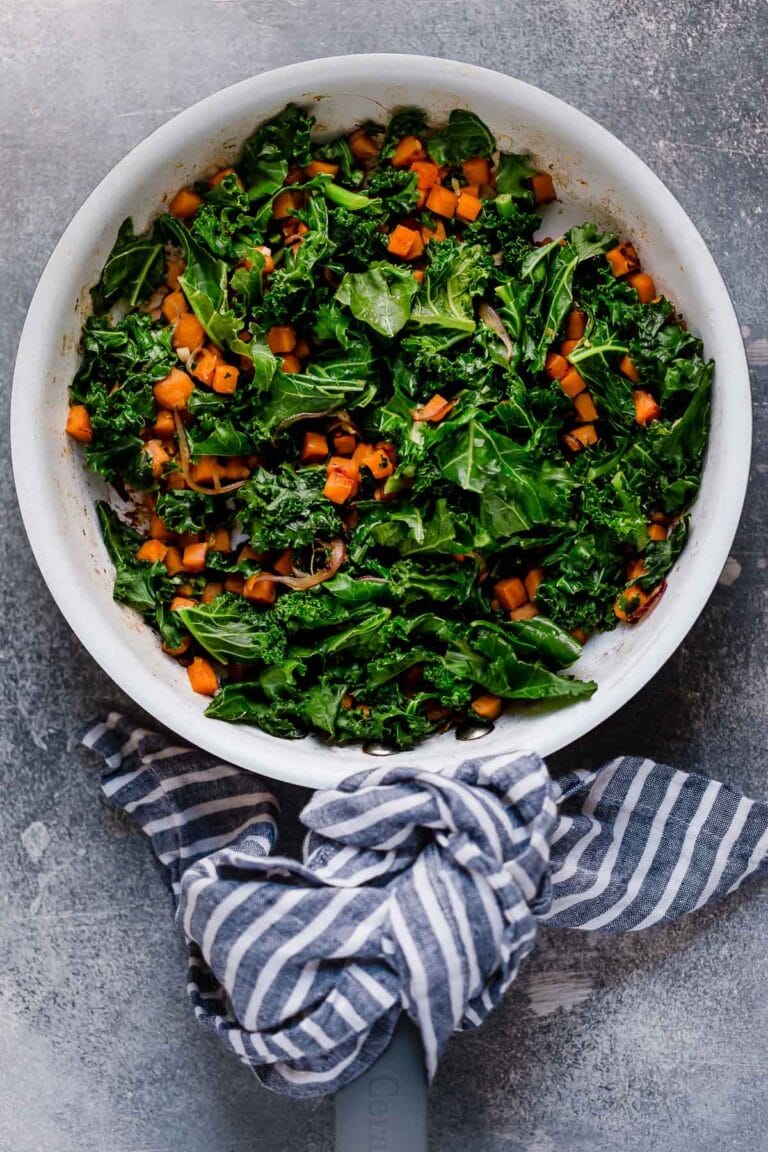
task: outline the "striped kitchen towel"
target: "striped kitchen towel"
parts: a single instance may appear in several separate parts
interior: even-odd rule
[[[414,767],[380,767],[348,778],[336,789],[314,794],[301,815],[308,832],[301,862],[275,853],[278,807],[264,781],[112,712],[90,726],[82,741],[104,758],[103,788],[108,801],[141,825],[168,874],[189,952],[189,992],[196,1016],[276,1091],[299,1097],[333,1092],[365,1071],[387,1045],[403,1009],[420,1028],[430,1076],[451,1031],[478,1026],[498,1002],[534,943],[538,923],[609,932],[630,931],[669,922],[735,889],[750,875],[765,872],[768,849],[768,805],[746,800],[727,786],[647,760],[620,757],[595,772],[580,772],[554,783],[540,757],[529,752],[470,759],[440,776]]]

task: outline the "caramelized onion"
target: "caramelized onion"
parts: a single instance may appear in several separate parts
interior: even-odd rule
[[[337,572],[346,559],[346,546],[342,538],[335,538],[331,543],[330,561],[326,567],[312,574],[307,573],[291,576],[286,576],[269,573],[258,573],[258,580],[263,581],[282,584],[294,590],[305,590],[318,585],[332,578]]]
[[[488,303],[484,302],[480,305],[479,312],[480,319],[498,335],[503,342],[506,352],[506,361],[508,364],[513,355],[514,350],[512,341],[498,313]]]

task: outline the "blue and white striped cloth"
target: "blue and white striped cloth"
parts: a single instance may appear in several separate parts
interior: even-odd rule
[[[189,952],[189,992],[196,1016],[276,1091],[299,1097],[332,1092],[361,1074],[386,1047],[403,1009],[420,1028],[430,1077],[451,1032],[479,1025],[498,1002],[533,946],[538,923],[617,933],[669,922],[735,889],[750,875],[765,872],[768,849],[768,805],[747,800],[726,786],[646,760],[623,758],[554,783],[540,757],[531,753],[468,759],[457,770],[440,775],[386,764],[345,780],[336,790],[316,793],[301,814],[307,829],[302,862],[276,855],[278,804],[261,779],[138,726],[131,718],[112,713],[90,726],[82,741],[104,758],[103,789],[110,803],[130,814],[148,836],[170,879]]]

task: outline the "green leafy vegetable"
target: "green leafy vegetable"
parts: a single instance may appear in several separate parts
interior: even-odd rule
[[[349,307],[354,317],[384,337],[393,337],[403,328],[410,318],[413,298],[419,287],[408,271],[384,262],[378,262],[370,266],[367,272],[356,273],[350,272],[346,273],[336,293],[336,298],[340,303]]]
[[[182,224],[172,216],[167,215],[161,218],[160,224],[178,243],[184,251],[186,262],[186,269],[179,279],[179,284],[192,309],[210,338],[214,343],[239,355],[251,357],[249,346],[239,337],[243,324],[243,317],[232,309],[228,297],[228,272],[226,262],[210,256]]]
[[[447,125],[432,136],[429,142],[429,154],[437,164],[447,164],[452,167],[460,165],[464,160],[476,157],[489,157],[495,149],[494,137],[485,124],[474,113],[459,109],[451,111]]]
[[[92,294],[96,311],[103,311],[119,298],[124,298],[131,307],[147,298],[164,278],[163,244],[152,235],[137,238],[134,234],[132,221],[128,219],[121,224],[116,242],[106,262],[99,282]]]
[[[180,609],[181,619],[196,641],[215,659],[223,663],[235,662],[242,663],[257,661],[262,662],[279,663],[285,652],[285,641],[283,633],[279,626],[238,597],[222,595],[211,603]]]

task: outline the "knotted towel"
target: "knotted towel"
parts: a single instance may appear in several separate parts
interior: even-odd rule
[[[502,997],[534,943],[538,920],[562,927],[618,932],[673,920],[738,887],[747,876],[764,871],[768,844],[768,806],[742,798],[727,786],[647,760],[627,758],[553,782],[542,760],[532,752],[473,758],[440,775],[413,768],[381,766],[348,778],[335,790],[315,793],[300,817],[309,829],[301,862],[272,855],[277,837],[278,804],[260,779],[113,713],[90,726],[82,741],[104,757],[103,788],[110,803],[131,815],[149,837],[170,878],[189,951],[189,990],[196,1017],[248,1063],[267,1086],[286,1095],[311,1096],[334,1091],[364,1072],[386,1046],[403,1009],[420,1028],[430,1077],[451,1031],[478,1026]]]

